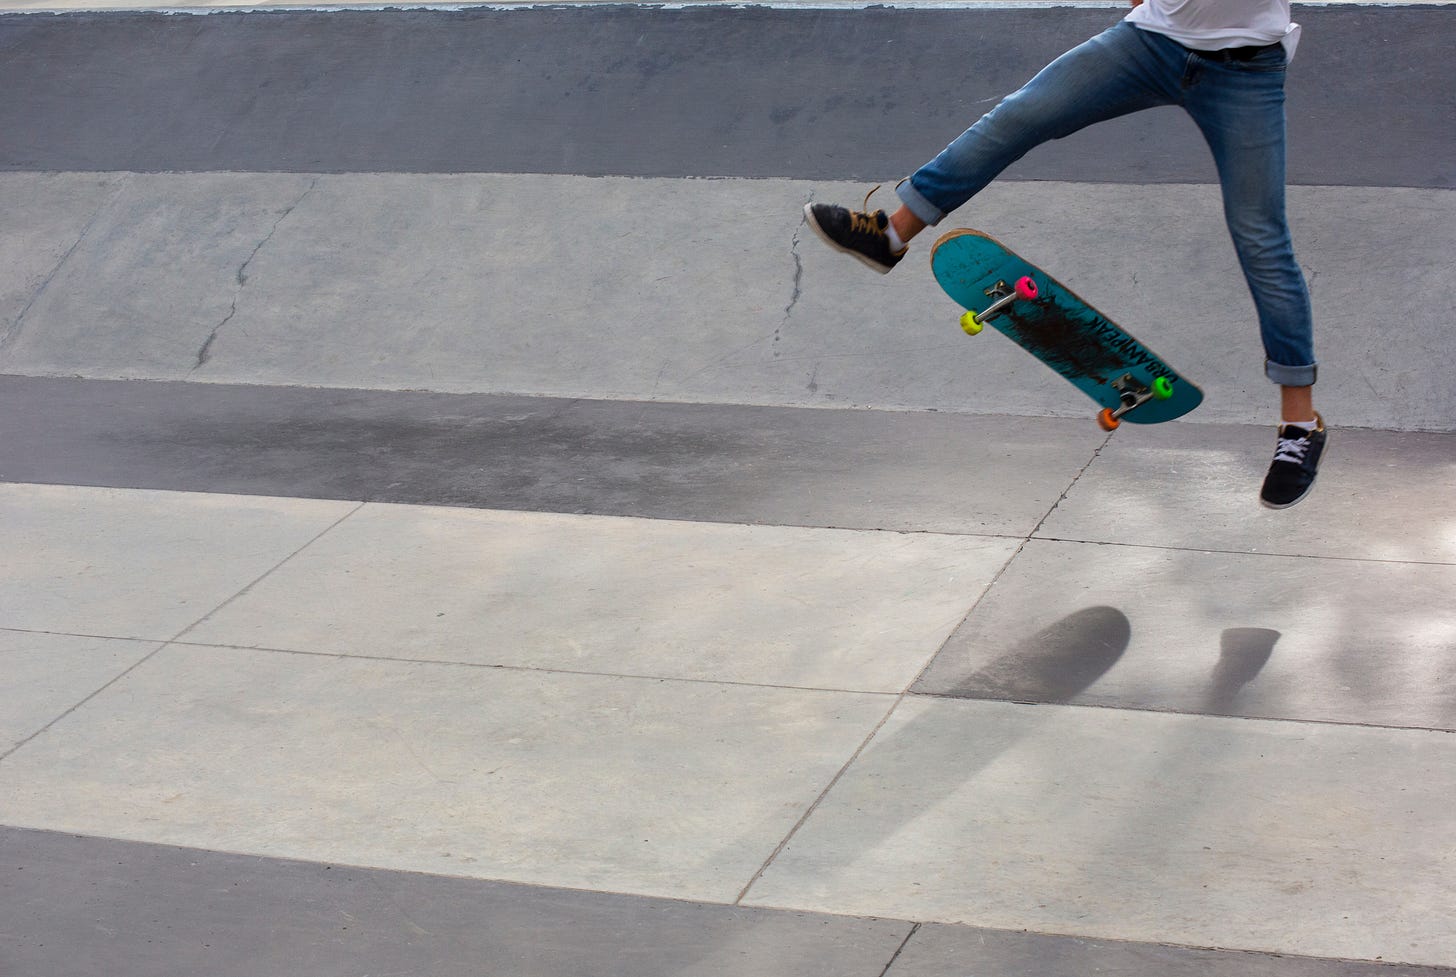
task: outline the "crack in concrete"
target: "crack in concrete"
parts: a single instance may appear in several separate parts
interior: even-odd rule
[[[115,188],[94,211],[74,243],[70,246],[36,289],[15,320],[0,338],[0,350],[4,350],[13,344],[20,334],[25,321],[32,309],[48,290],[53,281],[87,237],[93,227],[107,208],[117,197],[129,181],[128,176],[122,176],[117,182]]]
[[[802,294],[803,261],[799,251],[801,240],[800,230],[796,228],[791,245],[791,254],[795,266],[792,284],[792,292],[790,300],[784,311],[784,322],[787,323],[799,301]],[[804,227],[801,222],[800,228]]]
[[[237,314],[238,303],[242,290],[248,282],[247,270],[261,251],[273,238],[281,225],[295,210],[317,187],[319,180],[315,177],[309,185],[277,218],[268,233],[255,247],[239,268],[235,276],[237,287],[233,296],[229,312],[212,330],[200,348],[192,372],[203,367],[211,358],[211,350],[220,333]]]

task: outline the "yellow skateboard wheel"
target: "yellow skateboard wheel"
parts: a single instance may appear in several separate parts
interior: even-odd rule
[[[977,320],[974,311],[967,311],[960,317],[960,324],[963,330],[969,335],[974,336],[979,334],[982,330],[984,326]]]

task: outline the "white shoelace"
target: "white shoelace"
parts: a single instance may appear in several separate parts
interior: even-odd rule
[[[1282,461],[1297,464],[1302,464],[1311,444],[1308,434],[1295,438],[1280,437],[1274,461],[1278,462]]]

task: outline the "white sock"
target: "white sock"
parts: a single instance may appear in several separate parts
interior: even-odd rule
[[[1309,432],[1313,432],[1317,430],[1319,426],[1318,419],[1309,421],[1291,421],[1285,420],[1281,422],[1281,427],[1294,427]]]
[[[905,244],[900,238],[894,227],[893,222],[888,222],[886,229],[887,235],[892,251],[897,252],[905,248]]]

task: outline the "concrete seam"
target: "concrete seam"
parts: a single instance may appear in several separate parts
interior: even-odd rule
[[[828,796],[867,749],[903,701],[907,693],[901,691],[890,708],[874,725],[868,734],[796,822],[734,899],[731,905],[740,906],[750,891],[818,809]]]
[[[919,922],[915,922],[911,929],[889,960],[879,976],[880,977],[888,977],[896,962],[909,944],[915,937],[924,923]]]
[[[188,625],[168,640],[167,644],[184,643],[181,639],[188,633],[206,622],[219,612],[249,593],[261,583],[363,508],[367,504],[361,501],[346,513],[309,539],[274,565],[255,578],[236,593],[227,598],[197,620]]]
[[[118,683],[167,648],[178,642],[181,637],[250,591],[265,579],[366,505],[361,502],[356,506],[236,593],[170,638],[162,641],[149,653],[36,732],[0,754],[0,763]]]
[[[1112,437],[1110,432],[1095,449],[1088,461],[1073,476],[1064,490],[1028,533],[1020,538],[1020,543],[983,589],[962,618],[927,660],[914,679],[901,694],[908,695],[923,678],[969,618],[997,585],[1012,565],[1023,553],[1027,544],[1035,538],[1040,529],[1066,498],[1074,486],[1097,459]]]
[[[752,682],[739,679],[695,677],[679,675],[600,671],[490,662],[474,662],[444,659],[416,658],[388,655],[367,655],[341,652],[272,647],[264,645],[245,645],[175,639],[169,643],[179,647],[326,658],[364,663],[419,665],[544,675],[585,677],[657,684],[705,685],[844,696],[890,697],[899,696],[901,692],[869,689],[839,688],[766,682]],[[103,637],[107,636],[72,635],[76,637]]]
[[[148,653],[98,688],[94,690],[33,733],[14,744],[11,748],[0,753],[0,764],[4,761],[66,719],[151,660],[167,646],[168,642],[161,642]]]

